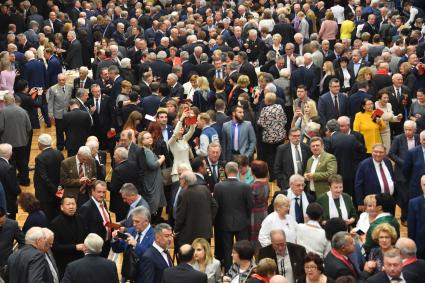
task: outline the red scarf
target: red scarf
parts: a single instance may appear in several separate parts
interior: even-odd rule
[[[334,249],[331,249],[331,251],[332,255],[333,255],[340,260],[346,265],[347,265],[354,275],[357,277],[357,273],[354,268],[351,262],[344,256]]]
[[[266,277],[263,277],[258,274],[253,274],[251,277],[259,280],[263,282],[268,283],[269,281],[270,280]]]
[[[403,267],[404,267],[411,264],[416,262],[417,260],[417,258],[413,256],[414,257],[410,257],[404,260],[403,263]]]

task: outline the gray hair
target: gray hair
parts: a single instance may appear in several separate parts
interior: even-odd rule
[[[91,151],[89,147],[85,146],[81,146],[78,151],[78,155],[79,155],[86,157],[91,157]]]
[[[336,119],[333,119],[329,120],[326,124],[326,129],[330,130],[331,132],[335,132],[339,130],[339,125],[337,120]]]
[[[225,166],[225,171],[228,175],[229,173],[238,174],[239,170],[238,167],[239,167],[237,163],[232,161],[228,162]]]
[[[165,223],[159,223],[161,224],[157,224],[154,229],[155,235],[160,234],[162,234],[162,230],[172,230],[172,228],[169,224]]]
[[[131,68],[131,60],[128,58],[123,58],[121,61],[121,67],[124,68]]]
[[[401,254],[403,258],[411,257],[416,255],[417,251],[416,243],[412,240],[408,238],[407,238],[402,237],[398,239],[395,245],[395,247],[399,249]]]
[[[164,60],[167,56],[165,51],[159,51],[156,57],[158,60]]]
[[[13,150],[12,145],[11,145],[7,143],[3,143],[1,144],[0,145],[0,157],[2,158],[9,159],[11,156],[13,152]]]
[[[299,174],[293,174],[289,179],[289,184],[291,184],[296,181],[302,181],[304,183],[305,180],[303,176]]]
[[[178,81],[178,77],[175,73],[172,73],[168,74],[168,77],[170,77],[177,82]]]
[[[406,120],[404,123],[403,127],[405,128],[406,127],[410,126],[414,129],[416,129],[417,126],[415,121],[410,120]]]
[[[28,51],[25,51],[24,55],[27,60],[29,60],[35,58],[35,57],[34,53],[30,50],[26,50]]]
[[[128,150],[126,148],[122,147],[119,147],[115,149],[114,155],[116,154],[123,160],[127,160],[128,158]]]
[[[282,235],[286,240],[286,235],[284,230],[282,229],[274,229],[270,231],[270,239],[272,238],[274,234],[282,234]]]
[[[304,57],[302,56],[297,56],[295,60],[296,61],[296,65],[299,66],[304,65]]]
[[[338,121],[339,125],[341,125],[341,123],[345,123],[344,122],[348,124],[349,126],[350,124],[350,118],[347,116],[340,116],[337,121]]]
[[[25,243],[31,245],[37,242],[38,240],[47,238],[41,227],[33,227],[29,229],[25,235]]]
[[[202,53],[200,56],[200,61],[203,62],[207,62],[208,60],[208,55],[206,53]]]
[[[92,254],[97,254],[101,253],[104,242],[102,238],[98,235],[94,233],[89,233],[91,234],[88,234],[84,241],[84,245],[85,245],[87,249],[87,253]]]
[[[91,150],[95,149],[99,149],[99,142],[95,140],[92,140],[94,139],[88,141],[85,143],[85,147],[86,146]]]
[[[138,190],[133,183],[124,183],[121,188],[119,192],[122,194],[129,195],[138,195]]]
[[[84,73],[88,74],[89,71],[87,67],[85,66],[81,66],[79,69],[80,72],[84,72]]]
[[[79,98],[86,93],[86,90],[83,88],[78,88],[75,95],[77,99],[78,98]]]
[[[47,228],[41,228],[47,240],[48,239],[53,238],[54,236],[54,232]]]
[[[196,184],[197,180],[196,175],[194,173],[187,170],[183,172],[180,177],[186,181],[189,185],[193,185]]]
[[[232,71],[237,70],[239,66],[238,63],[234,62],[232,62],[227,65],[230,70]]]
[[[151,220],[151,215],[149,209],[144,206],[138,206],[132,210],[131,214],[134,218],[135,215],[144,217],[145,218],[150,222]]]
[[[383,257],[386,258],[386,257],[389,258],[394,258],[398,257],[401,263],[402,261],[402,256],[400,250],[398,248],[394,248],[384,253]]]
[[[187,60],[188,60],[189,56],[189,53],[187,51],[183,51],[181,52],[180,53],[180,57],[182,61]]]
[[[43,133],[45,134],[41,134],[38,139],[38,143],[39,143],[44,146],[48,147],[51,146],[52,142],[52,138],[51,135],[47,134]]]
[[[276,93],[277,91],[277,90],[276,86],[272,83],[267,83],[267,84],[264,90],[264,93],[273,92],[271,93]]]
[[[333,249],[340,250],[344,246],[347,244],[348,238],[350,235],[349,233],[344,231],[339,231],[341,232],[337,232],[332,238],[331,245]]]
[[[424,130],[420,132],[420,137],[421,141],[423,139],[425,139],[425,130]]]

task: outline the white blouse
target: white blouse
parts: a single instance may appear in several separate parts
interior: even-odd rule
[[[259,230],[259,235],[258,239],[262,247],[267,246],[271,244],[270,233],[272,230],[276,230],[281,229],[285,232],[286,236],[286,241],[292,243],[296,244],[297,223],[291,215],[287,214],[283,220],[279,218],[277,212],[273,212],[267,216],[262,222],[260,232]]]
[[[312,252],[319,255],[323,259],[326,255],[327,240],[324,229],[320,225],[317,221],[311,221],[311,220],[306,223],[307,224],[301,223],[297,225],[297,232],[296,234],[297,244],[305,247],[306,252]]]

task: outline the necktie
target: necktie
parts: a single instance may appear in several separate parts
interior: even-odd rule
[[[80,88],[84,88],[84,81],[80,81]]]
[[[239,149],[239,140],[238,142],[239,134],[238,125],[236,122],[234,130],[234,137],[233,146],[235,151],[238,151]]]
[[[380,170],[380,172],[384,187],[384,193],[390,194],[390,192],[388,182],[385,174],[383,169],[382,162],[379,164]]]
[[[45,253],[45,257],[47,262],[53,278],[53,282],[56,283],[58,283],[59,282],[58,275],[56,271],[50,258],[47,253]]]
[[[297,223],[304,223],[303,211],[302,210],[300,203],[300,199],[301,198],[297,197],[295,199],[295,214]]]
[[[139,243],[141,238],[142,232],[138,232],[136,238],[135,239],[137,243],[138,245]]]
[[[79,164],[78,174],[79,172],[79,178],[82,179],[80,178],[84,177],[83,163],[81,161]]]
[[[101,209],[104,221],[105,221],[104,224],[105,228],[107,231],[106,240],[112,239],[111,238],[111,232],[112,232],[110,228],[106,226],[105,225],[105,224],[110,222],[110,220],[103,203],[99,203],[101,204],[99,205]]]
[[[99,114],[100,111],[99,102],[100,99],[98,97],[96,100],[96,112]]]
[[[168,251],[169,250],[164,250],[164,252],[167,256],[168,262],[168,264],[170,267],[174,265],[173,264],[172,259]]]
[[[397,89],[397,99],[399,99],[401,95],[400,93],[400,89]]]
[[[212,167],[213,170],[212,171],[215,183],[216,182],[218,181],[217,167],[217,164],[213,164]]]
[[[334,104],[336,113],[336,117],[339,117],[340,116],[339,111],[338,99],[337,95],[334,95]]]
[[[65,95],[65,87],[62,87],[63,92]]]
[[[295,145],[295,156],[296,158],[297,172],[295,173],[302,174],[302,162],[301,157],[299,151],[298,145]]]

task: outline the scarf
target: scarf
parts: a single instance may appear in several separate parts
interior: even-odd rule
[[[289,214],[295,218],[293,219],[297,218],[295,216],[295,200],[296,195],[293,193],[291,189],[288,189],[287,192],[287,196],[290,201],[290,209]],[[309,204],[309,202],[306,195],[304,191],[303,190],[300,201],[301,200],[303,205],[302,210],[303,208],[303,214],[305,217],[307,207]],[[292,201],[293,199],[294,201]]]
[[[330,191],[327,192],[327,193],[329,205],[329,218],[339,217],[338,211],[334,200]],[[339,198],[341,214],[343,220],[347,220],[348,218],[347,210],[342,194],[341,195]]]

